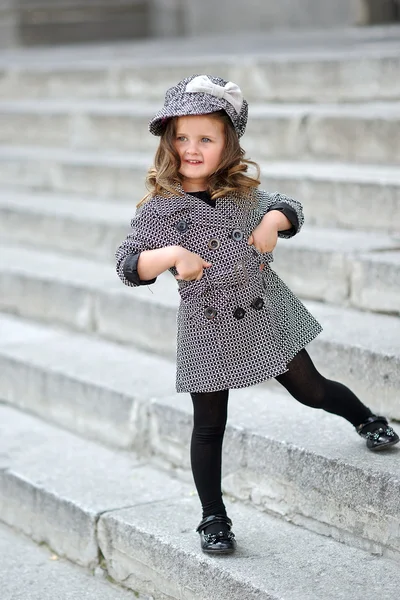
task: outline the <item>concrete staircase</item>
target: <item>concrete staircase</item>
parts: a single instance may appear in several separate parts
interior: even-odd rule
[[[250,123],[243,144],[251,158],[261,163],[264,187],[298,197],[304,204],[308,224],[298,238],[278,244],[275,267],[292,289],[301,296],[325,328],[309,349],[324,374],[346,382],[374,409],[400,421],[400,44],[393,35],[379,37],[378,30],[328,35],[324,49],[313,39],[288,36],[286,46],[271,34],[260,51],[257,38],[247,40],[248,51],[233,61],[228,44],[216,55],[195,56],[185,41],[92,48],[10,53],[0,61],[0,394],[0,519],[79,564],[100,571],[144,598],[191,600],[220,599],[302,600],[364,598],[366,593],[394,595],[400,583],[400,476],[399,449],[373,456],[344,420],[298,405],[273,383],[233,392],[224,456],[224,488],[240,546],[238,554],[222,562],[201,555],[194,529],[201,515],[189,469],[190,401],[174,392],[175,314],[178,300],[174,280],[167,273],[151,288],[128,289],[116,278],[113,261],[114,250],[127,233],[156,142],[147,132],[147,120],[160,104],[166,87],[191,72],[217,73],[240,83],[250,102]]]

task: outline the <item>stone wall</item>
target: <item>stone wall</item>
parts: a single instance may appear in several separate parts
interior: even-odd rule
[[[267,31],[273,29],[327,28],[388,22],[400,20],[400,0],[278,0],[217,0],[110,0],[0,0],[0,47],[9,47],[23,45],[58,44],[168,36],[195,35],[206,33],[230,33],[238,31]]]
[[[1,37],[0,46],[52,44],[60,44],[76,42],[102,41],[124,39],[132,39],[150,36],[149,13],[150,0],[11,0],[0,0],[0,29]]]
[[[13,47],[18,45],[19,41],[16,12],[14,9],[15,0],[0,0],[0,48],[5,47]]]
[[[227,33],[245,30],[262,31],[281,28],[306,29],[376,24],[394,21],[398,19],[398,0],[278,0],[245,0],[217,0],[201,0],[187,0],[186,19],[186,33],[194,35],[204,32],[217,33]]]

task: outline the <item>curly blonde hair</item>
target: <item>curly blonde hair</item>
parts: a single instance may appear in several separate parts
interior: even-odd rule
[[[233,192],[251,197],[251,191],[260,185],[260,169],[256,162],[244,158],[245,152],[240,145],[238,137],[226,112],[222,110],[206,115],[222,122],[224,126],[225,144],[222,161],[217,171],[210,176],[208,182],[208,190],[213,200]],[[159,145],[155,155],[154,164],[149,170],[146,179],[146,186],[149,191],[138,204],[138,207],[155,195],[168,196],[177,194],[177,186],[182,185],[182,177],[179,172],[180,166],[180,158],[174,146],[177,116],[169,120],[161,137]],[[251,165],[256,170],[256,176],[252,176],[246,173]]]

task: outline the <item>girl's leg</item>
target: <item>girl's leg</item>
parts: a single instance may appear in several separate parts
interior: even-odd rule
[[[203,509],[203,518],[197,529],[200,536],[201,549],[208,554],[231,554],[235,549],[234,535],[231,531],[232,523],[226,514],[226,510],[222,499],[221,480],[222,447],[227,417],[227,412],[229,389],[211,393],[191,393],[194,410],[194,424],[191,445],[191,461],[193,476]]]
[[[367,447],[371,450],[378,450],[398,443],[400,439],[394,430],[389,425],[385,417],[374,415],[369,408],[364,405],[351,390],[342,384],[325,378],[317,371],[305,349],[302,349],[288,365],[288,371],[276,378],[289,392],[298,401],[308,406],[322,409],[326,411],[343,417],[355,426],[357,433],[367,440]]]
[[[227,411],[229,390],[207,393],[192,393],[194,416],[193,430],[191,442],[191,463],[194,480],[203,509],[203,518],[213,515],[226,515],[226,510],[222,499],[221,480],[222,447],[227,417]]]
[[[326,411],[343,417],[356,427],[373,415],[370,409],[364,405],[350,389],[340,383],[326,379],[318,372],[306,350],[302,349],[288,365],[288,371],[276,378],[279,383],[283,385],[296,400],[308,406],[322,409]]]

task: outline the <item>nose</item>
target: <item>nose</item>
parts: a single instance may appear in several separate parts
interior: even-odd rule
[[[186,149],[186,153],[191,155],[196,154],[198,154],[198,149],[197,142],[195,141],[190,141],[187,146]]]

